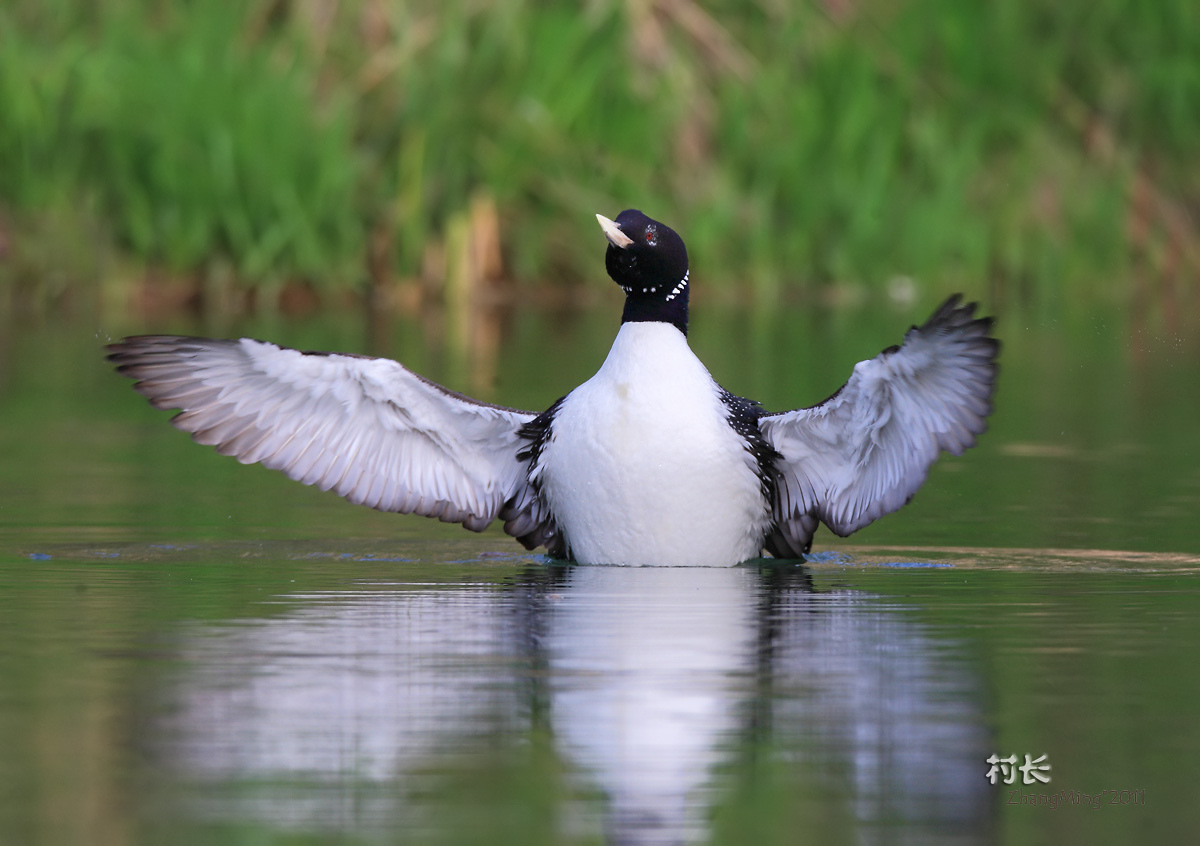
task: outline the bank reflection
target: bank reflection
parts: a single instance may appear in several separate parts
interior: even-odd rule
[[[898,829],[915,842],[989,842],[992,838],[988,787],[981,763],[991,751],[979,708],[980,686],[955,644],[914,619],[914,609],[853,591],[815,591],[806,572],[793,566],[723,569],[534,568],[504,584],[360,585],[346,591],[282,597],[288,609],[277,616],[197,626],[185,632],[180,649],[186,671],[166,693],[167,714],[156,724],[155,747],[166,768],[207,794],[203,814],[253,819],[285,828],[373,827],[431,818],[403,786],[447,758],[526,743],[533,728],[546,729],[583,790],[604,798],[564,814],[570,830],[601,830],[614,843],[668,843],[704,840],[712,808],[739,791],[747,756],[767,755],[800,772],[853,821],[859,842],[894,841]],[[333,789],[348,784],[390,786],[382,791]],[[270,786],[256,791],[222,789],[247,782]]]

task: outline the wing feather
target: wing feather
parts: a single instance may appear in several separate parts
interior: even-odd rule
[[[181,409],[172,422],[195,439],[245,463],[261,463],[303,483],[333,491],[351,501],[383,510],[434,516],[480,531],[496,518],[506,501],[538,496],[529,487],[524,464],[517,456],[522,444],[517,432],[537,415],[478,402],[425,380],[391,360],[330,353],[307,353],[251,339],[219,340],[173,336],[138,336],[108,346],[109,357],[155,407]]]
[[[774,510],[775,528],[766,545],[773,554],[792,556],[808,551],[818,519],[842,537],[907,504],[923,482],[941,450],[961,455],[987,427],[998,368],[999,342],[990,335],[993,320],[973,317],[976,303],[963,305],[957,294],[946,301],[923,326],[911,328],[902,344],[856,365],[849,381],[833,396],[818,406],[762,416],[759,425],[767,441],[780,453]]]

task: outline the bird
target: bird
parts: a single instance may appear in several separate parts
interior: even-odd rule
[[[685,243],[672,228],[630,208],[613,219],[596,215],[606,241],[605,268],[625,294],[621,323],[609,352],[596,374],[539,413],[482,402],[434,383],[390,359],[346,353],[302,351],[259,340],[142,335],[107,345],[108,358],[157,409],[180,409],[171,422],[198,442],[245,463],[259,463],[373,509],[439,518],[479,532],[497,520],[524,548],[576,563],[639,566],[731,566],[769,554],[777,558],[804,559],[820,524],[844,538],[912,499],[942,451],[958,455],[975,444],[992,412],[1000,346],[990,317],[975,317],[977,305],[951,295],[924,324],[910,328],[901,343],[855,365],[848,381],[828,399],[812,406],[774,413],[721,387],[688,345],[690,271]]]

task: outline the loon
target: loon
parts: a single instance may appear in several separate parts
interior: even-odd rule
[[[631,208],[612,219],[596,215],[607,241],[606,272],[626,292],[621,327],[598,373],[539,413],[484,403],[437,385],[391,360],[339,353],[301,351],[247,338],[228,340],[162,335],[130,337],[107,347],[110,359],[158,409],[181,409],[171,423],[220,453],[281,471],[293,479],[379,510],[430,516],[480,532],[497,519],[526,549],[545,548],[551,557],[585,563],[643,566],[731,566],[763,554],[796,559],[809,552],[819,522],[843,537],[908,503],[942,450],[957,455],[973,445],[991,413],[999,349],[990,318],[974,318],[975,306],[953,295],[898,345],[856,365],[848,382],[829,399],[810,407],[773,413],[722,388],[688,347],[689,266],[685,245],[676,231]]]

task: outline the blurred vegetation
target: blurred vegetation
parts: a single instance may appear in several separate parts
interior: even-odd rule
[[[1200,271],[1200,58],[1200,4],[1096,0],[1088,3],[826,0],[789,4],[768,0],[597,0],[579,5],[496,0],[167,2],[163,0],[10,0],[0,12],[0,285],[50,297],[107,283],[278,291],[285,285],[383,292],[448,284],[447,298],[471,284],[595,279],[601,246],[591,214],[638,206],[682,231],[707,284],[741,286],[769,298],[789,289],[855,288],[913,279],[921,286],[1053,299],[1063,290],[1122,301],[1146,295],[1146,278],[1173,296]]]

